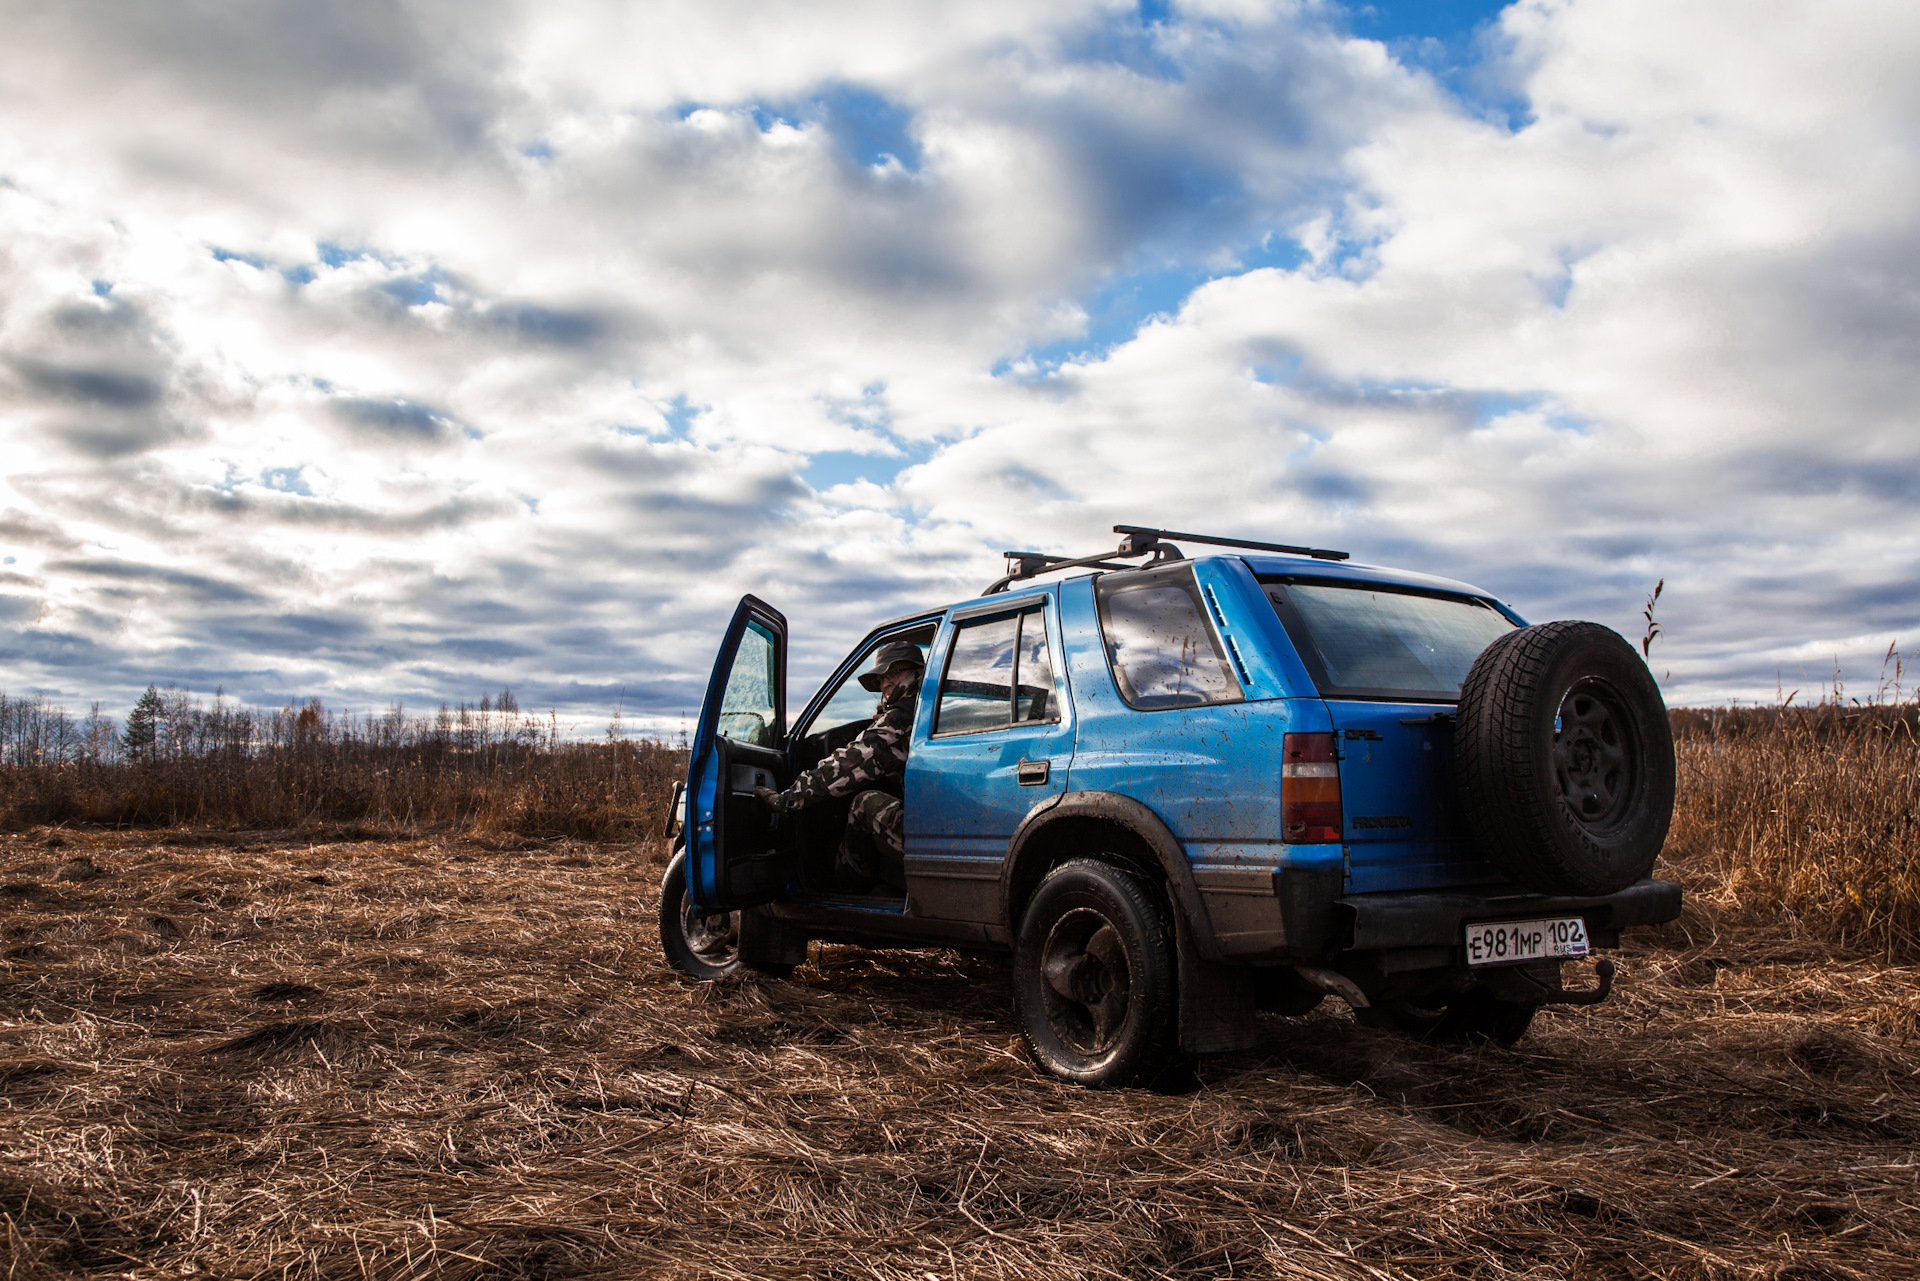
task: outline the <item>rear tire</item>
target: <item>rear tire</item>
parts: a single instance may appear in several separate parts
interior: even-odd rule
[[[1538,893],[1561,895],[1607,895],[1623,890],[1650,874],[1670,827],[1675,794],[1675,761],[1671,726],[1657,685],[1638,654],[1616,633],[1596,623],[1563,621],[1521,629],[1500,638],[1478,657],[1461,689],[1455,744],[1456,779],[1467,822],[1485,853],[1508,879]]]
[[[1014,954],[1013,981],[1023,1036],[1036,1064],[1063,1080],[1096,1088],[1153,1082],[1175,1058],[1176,973],[1172,932],[1156,896],[1138,877],[1105,863],[1080,858],[1054,869],[1039,886],[1022,917]]]
[[[709,982],[740,970],[739,943],[740,912],[704,912],[690,902],[686,885],[686,858],[683,850],[672,857],[662,882],[659,909],[659,930],[665,957],[674,968],[693,978]]]

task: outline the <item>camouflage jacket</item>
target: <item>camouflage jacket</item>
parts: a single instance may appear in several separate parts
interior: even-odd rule
[[[798,810],[830,797],[845,797],[870,786],[903,778],[918,695],[917,683],[898,690],[893,699],[881,703],[871,724],[854,739],[799,775],[777,799],[778,809]]]

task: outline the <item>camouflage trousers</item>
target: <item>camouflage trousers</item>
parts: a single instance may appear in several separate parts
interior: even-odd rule
[[[897,888],[904,888],[904,804],[899,798],[879,789],[861,791],[852,799],[847,822],[847,836],[843,839],[836,858],[836,866],[841,872],[870,881],[882,881]],[[864,833],[870,840],[857,839],[855,833]]]

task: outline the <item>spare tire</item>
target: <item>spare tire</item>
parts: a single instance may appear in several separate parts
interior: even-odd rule
[[[1667,836],[1675,797],[1675,760],[1671,728],[1659,689],[1639,655],[1620,635],[1596,622],[1559,621],[1517,630],[1498,639],[1478,657],[1462,687],[1456,727],[1455,772],[1465,818],[1483,850],[1504,875],[1525,888],[1546,894],[1601,895],[1621,891],[1649,874]]]

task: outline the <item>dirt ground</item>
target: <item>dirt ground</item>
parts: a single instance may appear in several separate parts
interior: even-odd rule
[[[1547,1012],[1517,1049],[1432,1047],[1360,1028],[1332,1001],[1304,1019],[1266,1019],[1257,1050],[1200,1063],[1190,1084],[1164,1091],[1087,1092],[1042,1079],[1018,1049],[1003,963],[945,953],[819,948],[791,980],[696,985],[671,973],[657,953],[653,850],[569,843],[500,850],[467,841],[331,841],[303,834],[40,833],[0,838],[0,1203],[9,1277],[795,1276],[942,1279],[956,1277],[1885,1277],[1920,1275],[1920,971],[1822,957],[1764,932],[1720,930],[1696,907],[1680,927],[1628,936],[1615,1001],[1594,1009]]]

